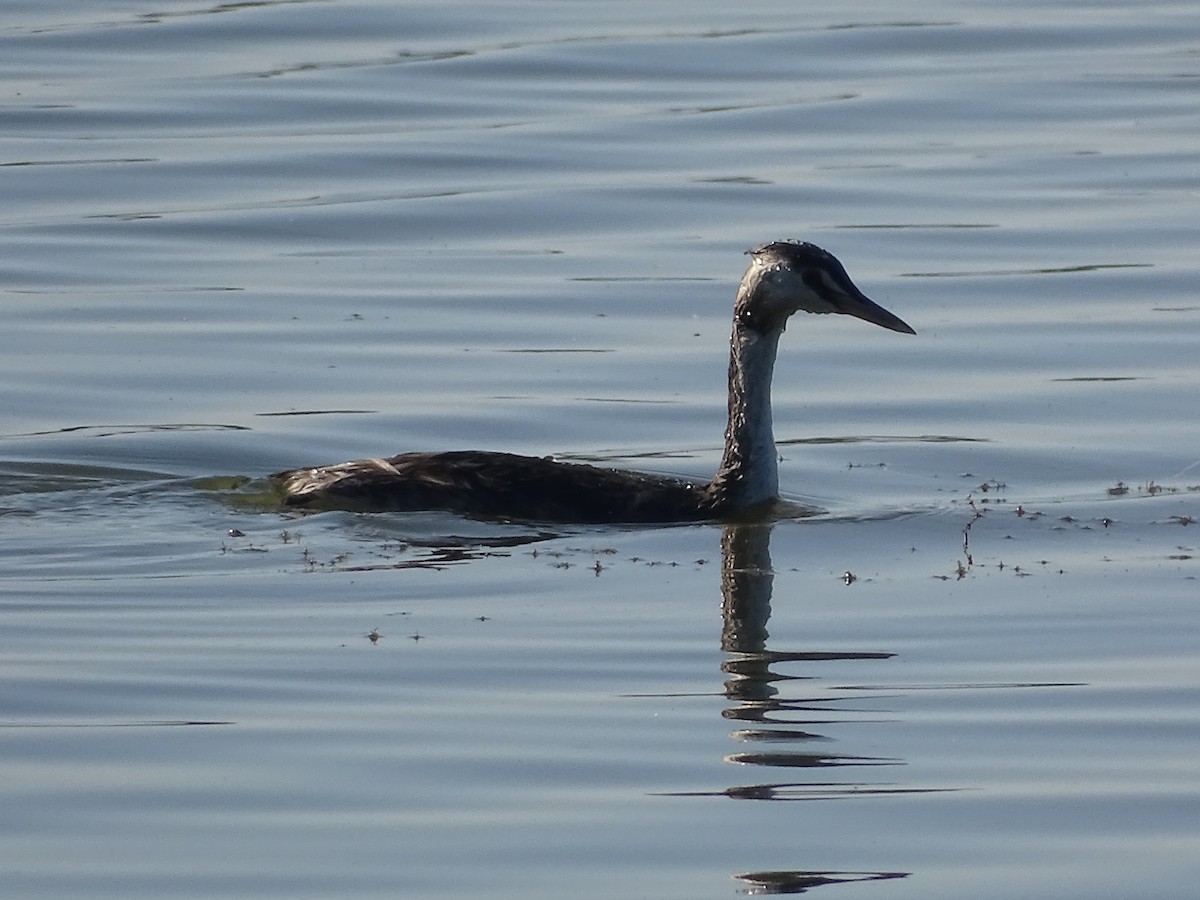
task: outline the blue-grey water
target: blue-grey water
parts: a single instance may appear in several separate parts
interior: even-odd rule
[[[808,891],[841,898],[1194,897],[1200,870],[1200,288],[1200,21],[1191,2],[604,3],[312,0],[253,2],[15,0],[0,10],[0,888],[9,897],[731,897]],[[764,528],[557,528],[469,521],[442,514],[290,516],[232,487],[282,468],[418,449],[485,447],[705,477],[720,457],[729,312],[747,247],[775,238],[808,238],[837,253],[862,290],[915,326],[916,338],[822,316],[793,320],[776,370],[775,415],[784,493],[822,513]]]

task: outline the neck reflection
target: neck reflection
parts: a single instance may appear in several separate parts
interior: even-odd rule
[[[900,765],[900,760],[817,751],[813,745],[836,741],[822,732],[854,715],[838,705],[848,699],[844,691],[826,696],[801,696],[782,691],[781,684],[812,681],[816,676],[778,674],[771,666],[791,662],[816,662],[853,659],[882,660],[893,657],[893,653],[868,651],[780,651],[767,649],[774,579],[770,553],[771,524],[726,525],[722,537],[722,650],[727,654],[721,668],[725,676],[725,695],[732,704],[723,711],[724,718],[744,725],[730,734],[735,742],[760,747],[767,745],[778,749],[736,752],[725,757],[728,763],[781,770],[820,770],[820,780],[763,780],[728,787],[723,793],[733,799],[783,801],[833,799],[908,792],[855,779],[835,780],[830,770],[844,768]],[[735,878],[749,885],[748,893],[800,893],[821,885],[904,878],[910,873],[889,871],[852,871],[809,868],[783,868],[735,874]]]

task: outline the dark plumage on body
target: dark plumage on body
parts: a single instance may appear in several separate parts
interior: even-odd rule
[[[413,453],[282,472],[273,476],[288,506],[361,510],[443,510],[475,517],[563,523],[656,523],[747,518],[768,510],[778,501],[777,455],[771,422],[770,387],[778,341],[790,316],[798,311],[847,314],[898,332],[915,333],[907,324],[860,293],[833,254],[806,242],[769,242],[748,252],[752,262],[742,279],[735,304],[729,370],[728,422],[722,463],[712,481],[700,483],[664,476],[488,451]]]
[[[698,485],[671,477],[498,452],[447,451],[402,454],[386,459],[367,459],[326,467],[282,473],[274,477],[283,481],[288,504],[358,510],[443,510],[476,517],[533,521],[593,523],[618,522],[662,522],[670,510],[688,510],[688,520],[711,518],[716,514],[706,495],[704,482]]]

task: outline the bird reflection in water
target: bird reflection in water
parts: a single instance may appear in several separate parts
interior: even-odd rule
[[[846,659],[883,660],[892,657],[892,653],[864,651],[828,652],[785,652],[766,649],[774,578],[770,554],[771,523],[725,526],[722,538],[722,574],[723,614],[722,649],[727,655],[721,667],[726,676],[725,695],[732,703],[722,715],[745,725],[731,735],[738,742],[766,742],[788,745],[789,750],[774,753],[742,752],[725,757],[730,763],[785,768],[822,768],[894,765],[896,760],[803,751],[789,748],[831,739],[809,729],[816,725],[836,724],[835,698],[791,697],[782,695],[776,685],[799,678],[777,673],[770,667],[783,663],[811,663]],[[817,886],[904,878],[910,873],[891,871],[841,871],[806,869],[782,869],[735,874],[735,879],[745,883],[750,894],[799,894]],[[823,782],[761,782],[728,787],[723,794],[734,799],[795,801],[905,792],[857,781]]]

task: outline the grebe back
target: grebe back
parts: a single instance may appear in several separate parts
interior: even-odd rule
[[[478,517],[565,523],[659,523],[744,518],[769,509],[778,498],[777,454],[773,435],[770,392],[778,342],[791,315],[798,312],[847,314],[897,332],[916,333],[906,323],[866,297],[853,283],[838,260],[831,254],[808,242],[778,241],[750,249],[751,263],[740,283],[735,303],[728,378],[728,418],[722,462],[712,481],[697,483],[670,477],[504,453],[480,451],[412,453],[281,472],[272,476],[289,506],[325,509],[378,510],[443,510]]]

